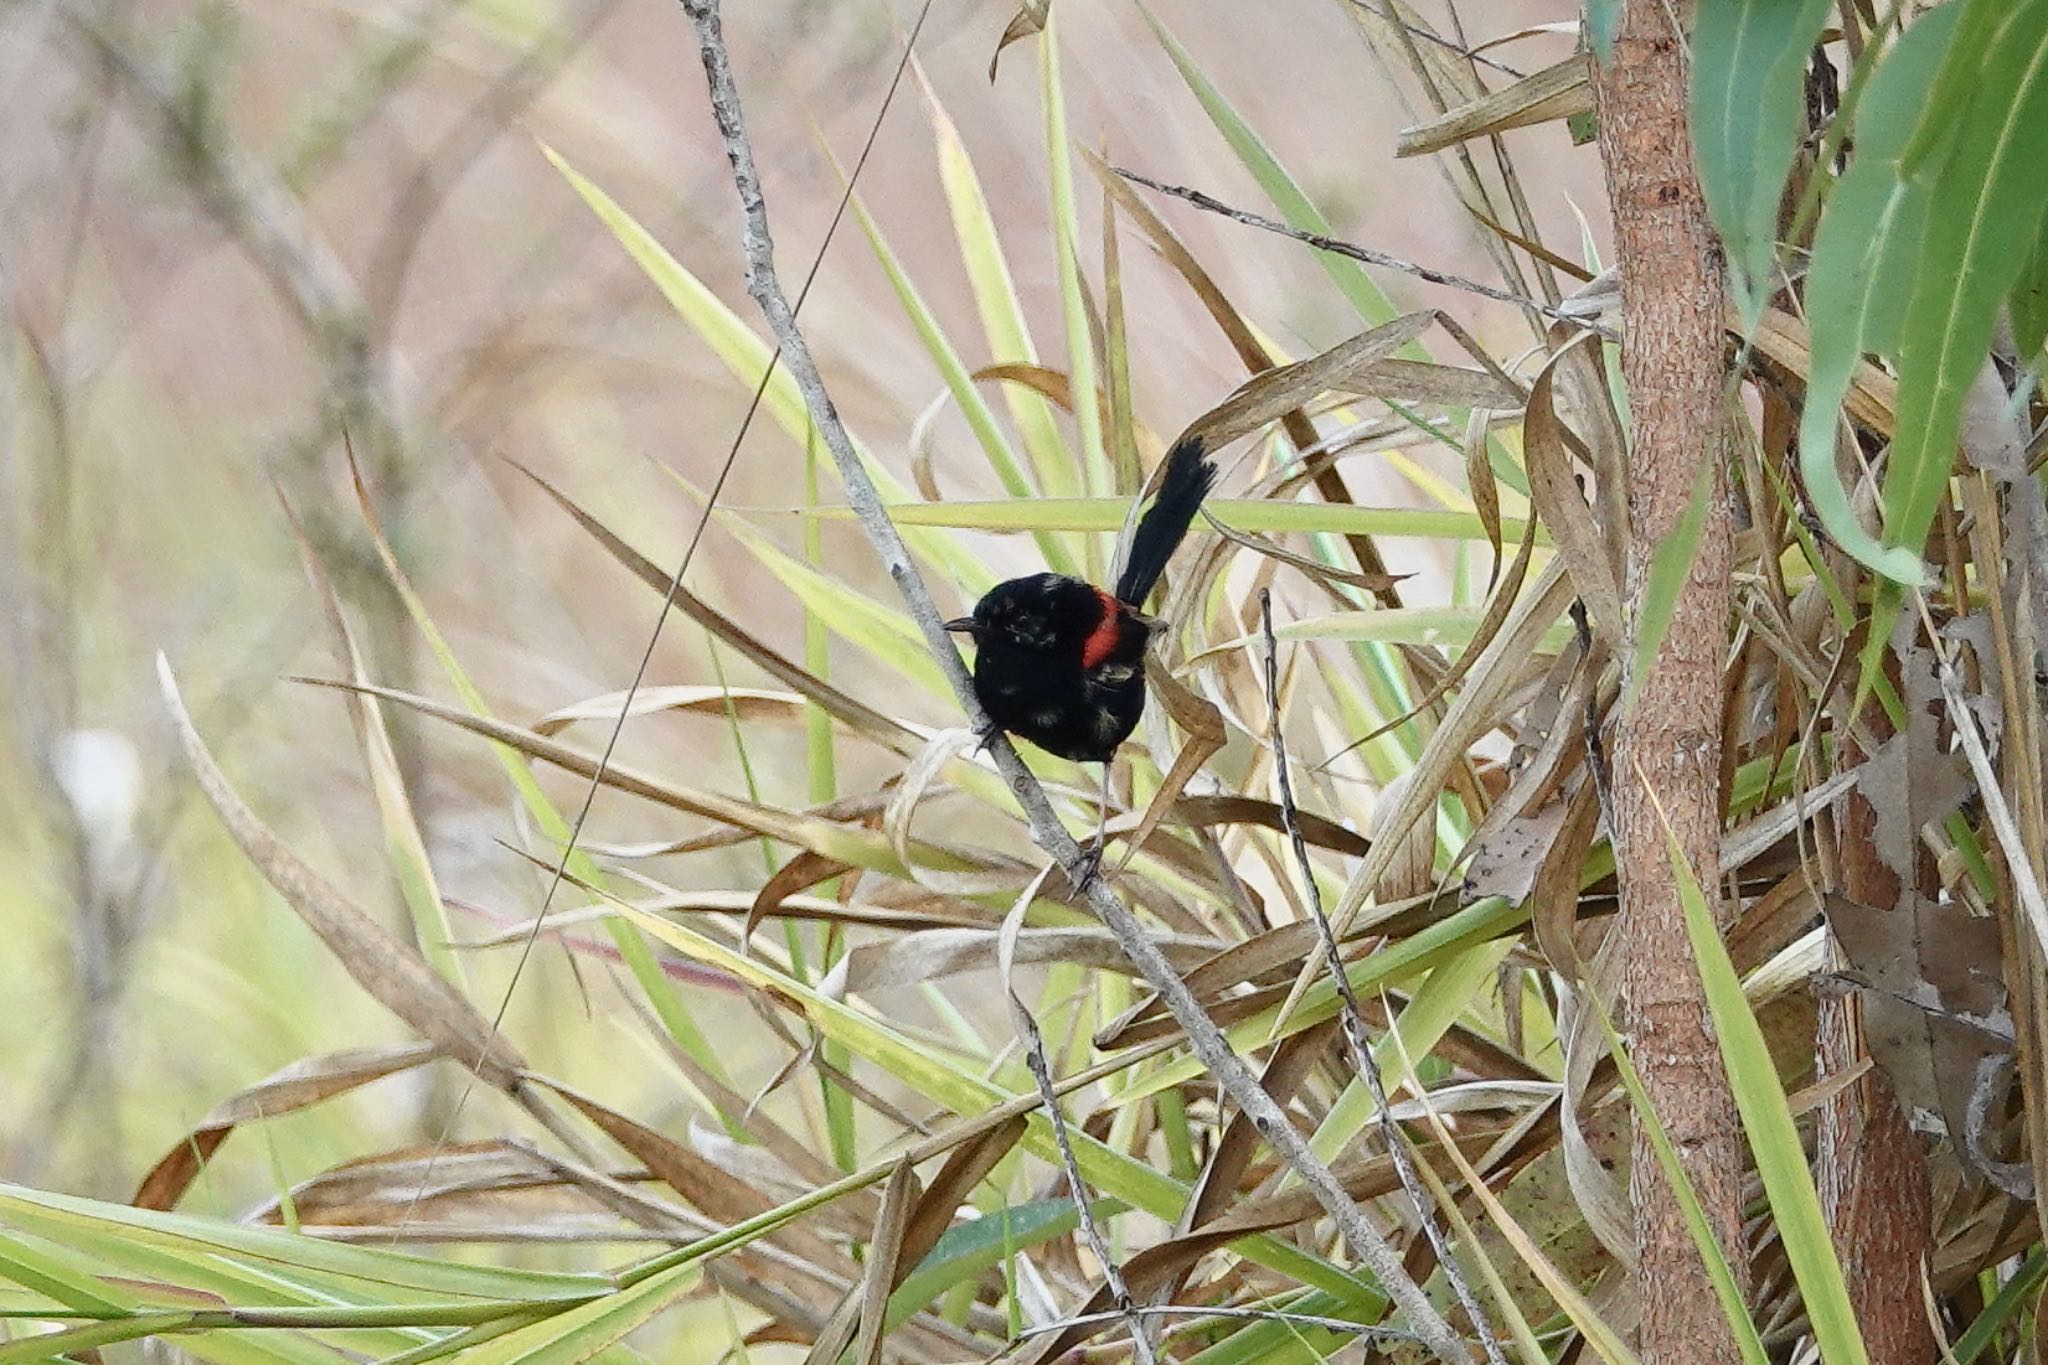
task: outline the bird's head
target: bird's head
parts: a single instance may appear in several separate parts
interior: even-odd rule
[[[1097,636],[1117,604],[1087,582],[1057,574],[1044,573],[1009,580],[996,586],[981,598],[971,615],[946,622],[947,630],[968,634],[980,648],[1079,658],[1091,637]]]

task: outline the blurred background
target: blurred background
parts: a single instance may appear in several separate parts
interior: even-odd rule
[[[0,925],[10,1007],[0,1013],[0,1178],[117,1199],[218,1100],[301,1056],[405,1038],[235,851],[175,750],[153,659],[163,653],[205,738],[249,802],[307,862],[396,927],[406,923],[345,702],[288,679],[341,670],[282,507],[288,501],[341,592],[374,679],[445,698],[450,690],[378,564],[349,484],[344,426],[406,573],[496,714],[521,723],[628,684],[659,606],[514,466],[528,465],[671,569],[743,414],[749,392],[677,316],[541,152],[543,142],[612,196],[746,321],[733,196],[685,15],[658,0],[100,0],[0,2],[0,583]],[[1389,79],[1342,0],[1156,1],[1149,10],[1255,127],[1345,238],[1441,269],[1494,279],[1470,222],[1435,162],[1391,154],[1421,97]],[[950,117],[979,174],[1045,363],[1058,366],[1061,334],[1035,39],[988,65],[1013,0],[937,0],[858,186],[930,308],[958,340],[980,335],[940,181],[932,108]],[[910,0],[738,0],[726,19],[790,287],[802,280],[880,104],[918,6]],[[1065,6],[1060,47],[1072,141],[1117,163],[1270,213],[1135,3]],[[393,715],[394,743],[459,940],[481,938],[536,911],[546,878],[505,846],[526,841],[502,771],[479,740]],[[861,233],[850,219],[832,242],[803,317],[841,410],[880,459],[909,483],[912,427],[943,386]],[[523,975],[505,1024],[536,1065],[657,1121],[673,1102],[669,1064],[597,958],[579,974],[544,946]],[[256,1129],[200,1179],[184,1206],[232,1216],[287,1183],[369,1150],[432,1139],[448,1118],[452,1080],[406,1076]],[[1243,381],[1238,361],[1188,290],[1127,231],[1123,254],[1136,410],[1167,435]],[[1248,318],[1290,355],[1320,350],[1357,329],[1356,317],[1306,248],[1165,200],[1154,201]],[[707,714],[636,719],[620,739],[620,762],[790,806],[806,800],[801,729],[750,735],[744,772],[723,717]],[[1598,157],[1554,124],[1508,136],[1545,240],[1604,252]],[[802,657],[797,601],[714,522],[687,582],[774,646]],[[755,422],[721,502],[796,553],[806,453],[766,419]],[[1529,29],[1491,54],[1520,72],[1560,60],[1572,39],[1540,28],[1576,8],[1556,3],[1466,6],[1470,42]],[[1375,271],[1401,307],[1445,305],[1504,358],[1531,340],[1515,309]],[[671,617],[648,682],[759,684],[747,665]],[[1463,483],[1455,452],[1417,449],[1408,463],[1349,461],[1345,473],[1359,502],[1430,506],[1415,469]],[[934,482],[948,498],[1001,495],[956,411],[930,429]],[[833,679],[858,697],[930,725],[955,719],[851,650],[834,649]],[[604,845],[691,835],[688,822],[602,795],[588,833]],[[758,886],[764,849],[744,842],[667,871],[683,884]],[[1429,541],[1387,542],[1410,601],[1432,601],[1452,566]],[[822,547],[828,571],[886,597],[858,534],[833,522]],[[1085,269],[1100,279],[1100,194],[1077,163]],[[503,993],[515,948],[467,957],[485,1012]],[[1001,573],[1039,567],[1030,536],[975,542]],[[457,1135],[505,1129],[504,1098],[480,1091],[455,1123]],[[735,1075],[766,1085],[782,1054],[735,1043]],[[846,746],[848,791],[884,775]],[[545,775],[561,809],[576,810],[582,785]]]

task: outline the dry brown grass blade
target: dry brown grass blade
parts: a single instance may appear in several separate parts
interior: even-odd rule
[[[1230,1117],[1203,1168],[1177,1231],[1184,1233],[1203,1229],[1223,1217],[1241,1193],[1241,1184],[1261,1141],[1255,1125],[1241,1112]],[[1329,1020],[1291,1036],[1275,1047],[1261,1074],[1261,1082],[1279,1103],[1290,1103],[1317,1063],[1326,1058],[1337,1035],[1337,1021]],[[1312,1205],[1289,1222],[1317,1216],[1319,1209]]]
[[[1284,828],[1278,804],[1262,798],[1237,795],[1210,795],[1192,796],[1183,794],[1174,805],[1173,816],[1176,821],[1199,827],[1223,825],[1257,825],[1277,832]],[[1348,856],[1363,856],[1371,847],[1366,837],[1323,816],[1304,811],[1298,813],[1303,835],[1311,844]]]
[[[300,1231],[327,1240],[360,1242],[495,1243],[504,1244],[620,1241],[642,1235],[664,1242],[692,1239],[715,1230],[715,1225],[677,1206],[657,1204],[634,1190],[652,1179],[641,1171],[598,1172],[551,1156],[518,1139],[498,1138],[472,1142],[410,1146],[343,1163],[292,1187],[289,1206]],[[275,1225],[285,1224],[285,1200],[276,1199],[249,1214],[244,1221]]]
[[[191,721],[166,658],[158,654],[158,673],[163,696],[180,742],[202,790],[239,848],[336,956],[350,976],[385,1007],[449,1055],[474,1068],[480,1080],[509,1093],[516,1092],[525,1063],[509,1042],[498,1036],[488,1020],[444,978],[434,972],[414,950],[302,862],[243,803],[213,759]]]
[[[901,934],[933,929],[986,927],[993,921],[970,903],[959,902],[960,912],[951,914],[870,904],[845,905],[828,898],[790,895],[778,904],[772,917],[823,923],[864,926]],[[646,911],[684,915],[747,915],[758,893],[741,890],[677,891],[671,890],[637,903]],[[488,934],[464,941],[460,947],[482,949],[521,943],[534,932],[532,919],[499,919],[503,927]],[[605,903],[550,912],[542,932],[552,933],[602,919],[617,912]]]
[[[1591,334],[1583,333],[1550,358],[1532,385],[1524,417],[1525,453],[1532,503],[1558,545],[1579,597],[1586,602],[1601,639],[1611,648],[1622,639],[1621,591],[1614,570],[1609,537],[1617,531],[1599,525],[1572,471],[1568,432],[1554,408],[1553,384],[1561,362]]]
[[[658,1132],[555,1079],[536,1076],[532,1079],[564,1099],[690,1205],[721,1226],[730,1226],[761,1214],[773,1206],[767,1198],[740,1182],[714,1162]],[[836,1277],[849,1284],[857,1280],[860,1268],[844,1253],[807,1228],[785,1224],[770,1237],[825,1276]]]
[[[867,1252],[867,1270],[861,1294],[860,1325],[856,1355],[858,1365],[881,1365],[883,1340],[890,1291],[916,1262],[906,1256],[905,1234],[915,1205],[921,1200],[922,1188],[908,1160],[898,1164],[884,1189],[881,1208]]]
[[[1337,758],[1422,715],[1461,683],[1504,625],[1523,588],[1535,545],[1537,517],[1527,518],[1521,543],[1504,579],[1494,587],[1471,641],[1415,705],[1344,747],[1317,767],[1318,772]]]
[[[613,763],[601,774],[604,785],[670,808],[728,824],[830,856],[842,850],[845,827],[741,799],[679,786]],[[374,685],[358,688],[336,680],[301,678],[301,683],[347,691],[362,690],[497,742],[577,776],[589,778],[598,774],[597,758],[521,728],[450,707],[424,697]],[[972,865],[958,855],[930,844],[914,845],[919,856],[932,859],[941,866],[967,867]],[[877,869],[905,876],[902,866],[884,866]]]
[[[740,941],[743,952],[764,919],[779,914],[784,903],[790,897],[855,869],[850,864],[803,849],[786,862],[767,879],[749,907],[741,932]]]
[[[1447,407],[1505,410],[1518,406],[1519,390],[1485,370],[1389,357],[1331,385],[1333,391],[1406,404],[1432,404]]]
[[[1213,452],[1335,389],[1345,389],[1398,348],[1418,338],[1435,320],[1435,310],[1422,310],[1398,318],[1350,338],[1313,357],[1264,371],[1247,381],[1225,399],[1188,425],[1181,439],[1200,437]]]
[[[632,694],[628,720],[664,713],[701,714],[721,721],[801,723],[807,703],[800,695],[756,688],[703,685],[644,686]],[[587,721],[615,723],[629,696],[624,692],[612,692],[581,700],[547,713],[530,724],[534,733],[550,737],[575,724]]]
[[[1465,474],[1468,488],[1476,512],[1486,533],[1493,557],[1488,580],[1489,590],[1498,583],[1503,565],[1503,535],[1498,483],[1492,469],[1489,446],[1490,423],[1494,414],[1483,408],[1475,408],[1468,416],[1463,448]]]
[[[995,967],[996,925],[983,927],[932,929],[854,946],[819,983],[820,991],[837,997],[904,987]],[[1129,976],[1135,972],[1104,928],[1075,926],[1026,929],[1018,933],[1015,954],[1019,962],[1032,965],[1065,963]],[[1151,938],[1177,970],[1190,970],[1217,953],[1216,940],[1155,933]]]
[[[1213,530],[1224,540],[1263,557],[1297,569],[1319,584],[1339,583],[1357,587],[1378,594],[1391,589],[1404,578],[1410,576],[1342,569],[1293,552],[1264,537],[1232,528],[1219,521],[1212,515],[1204,515]]]
[[[352,1049],[299,1060],[216,1104],[145,1176],[130,1202],[137,1208],[168,1210],[175,1206],[198,1173],[238,1125],[303,1109],[384,1077],[418,1066],[442,1054],[434,1043],[415,1043],[379,1048]]]
[[[1420,124],[1399,131],[1394,152],[1401,157],[1427,155],[1466,140],[1584,114],[1592,110],[1591,61],[1586,54],[1576,54],[1552,66]]]
[[[1146,810],[1116,870],[1119,875],[1171,811],[1189,781],[1222,746],[1228,736],[1219,709],[1180,684],[1166,669],[1154,668],[1148,682],[1170,716],[1188,736]]]
[[[732,620],[706,604],[686,589],[677,586],[672,593],[672,608],[704,628],[734,650],[859,733],[888,748],[907,755],[914,751],[920,738],[900,722],[865,705],[758,640]],[[527,476],[620,564],[658,594],[670,595],[673,576],[639,553],[542,476],[515,462],[514,466]]]

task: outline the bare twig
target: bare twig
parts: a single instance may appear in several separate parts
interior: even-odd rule
[[[1131,912],[1100,879],[1083,877],[1083,852],[1058,819],[1039,783],[1004,736],[997,732],[990,752],[1032,827],[1035,840],[1085,891],[1086,900],[1180,1025],[1197,1057],[1307,1187],[1432,1352],[1445,1362],[1468,1365],[1470,1353],[1402,1266],[1397,1256],[1241,1060]],[[747,263],[747,292],[759,306],[843,481],[848,501],[976,729],[990,730],[959,651],[842,424],[776,275],[766,205],[715,0],[682,0],[696,31],[709,87],[711,109],[727,153],[744,217],[742,241]]]
[[[1136,1314],[1129,1288],[1098,1224],[1071,1143],[1067,1121],[1060,1105],[1043,1037],[1035,1019],[1014,986],[1015,948],[1024,917],[1052,869],[1048,863],[1018,897],[1001,927],[998,948],[998,965],[1013,1021],[1023,1045],[1025,1058],[1045,1107],[1074,1203],[1080,1230],[1099,1265],[1116,1314],[1126,1320],[1131,1331],[1134,1359],[1144,1365],[1154,1365],[1157,1357],[1143,1321]]]
[[[1364,263],[1404,273],[1431,283],[1449,287],[1539,313],[1544,316],[1612,337],[1611,330],[1547,303],[1322,234],[1311,232],[1228,204],[1198,189],[1162,182],[1123,167],[1110,168],[1122,178],[1242,224],[1296,240],[1312,247]]]
[[[1434,1207],[1417,1174],[1404,1134],[1392,1115],[1379,1066],[1372,1052],[1362,1012],[1345,970],[1339,948],[1323,908],[1293,792],[1281,721],[1277,636],[1273,630],[1270,589],[1260,589],[1260,614],[1266,645],[1264,665],[1269,711],[1269,738],[1273,754],[1282,820],[1301,876],[1304,904],[1316,928],[1319,947],[1339,997],[1342,1032],[1356,1070],[1364,1079],[1374,1101],[1376,1119],[1393,1168],[1446,1277],[1479,1337],[1491,1365],[1507,1365],[1486,1315],[1465,1280],[1435,1216]]]

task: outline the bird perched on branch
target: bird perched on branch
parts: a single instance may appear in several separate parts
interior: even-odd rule
[[[1156,622],[1141,611],[1217,477],[1214,464],[1204,456],[1204,442],[1199,435],[1185,437],[1168,453],[1156,500],[1139,521],[1113,592],[1071,576],[1043,573],[1007,580],[983,595],[970,616],[946,622],[947,630],[967,633],[977,647],[973,678],[976,695],[995,726],[1065,759],[1106,763],[1139,721],[1145,704],[1145,649]]]

